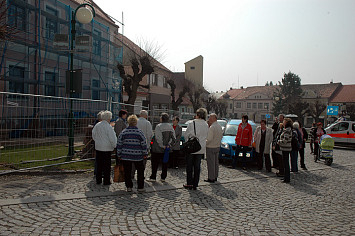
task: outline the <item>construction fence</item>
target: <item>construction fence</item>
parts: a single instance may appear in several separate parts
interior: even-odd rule
[[[93,167],[93,161],[95,156],[94,145],[91,135],[92,128],[96,121],[98,112],[104,110],[110,110],[113,114],[112,124],[118,117],[118,113],[120,109],[127,109],[132,105],[109,101],[83,99],[14,93],[0,92],[0,174],[4,174],[19,171],[54,166],[60,167],[60,165],[71,162],[91,161]],[[146,107],[140,106],[135,106],[134,110],[137,111],[144,109],[149,111],[149,118],[154,128],[159,122],[160,113],[165,112],[169,114],[171,118],[175,115],[179,115],[176,111],[168,110],[150,110]],[[74,118],[74,145],[75,155],[72,157],[68,157],[68,140],[69,126],[70,102],[72,102],[72,110]]]

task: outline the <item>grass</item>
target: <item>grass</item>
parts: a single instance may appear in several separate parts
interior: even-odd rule
[[[27,147],[15,148],[13,147],[0,150],[0,170],[4,170],[19,169],[28,168],[61,163],[67,161],[68,147],[63,144],[57,144],[55,145],[49,145],[33,147]],[[94,160],[89,160],[85,161],[71,163],[49,167],[43,168],[46,170],[73,170],[94,169]],[[81,148],[82,147],[76,147],[77,150]]]

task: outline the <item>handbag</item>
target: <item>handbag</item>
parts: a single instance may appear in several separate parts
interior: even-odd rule
[[[114,177],[113,181],[116,182],[125,182],[124,173],[124,169],[123,164],[117,164],[119,165],[115,165],[114,170]]]
[[[188,154],[197,152],[201,150],[201,146],[199,142],[199,140],[196,136],[196,134],[195,121],[193,121],[194,126],[194,130],[195,136],[188,139],[183,145],[182,150],[186,153]]]

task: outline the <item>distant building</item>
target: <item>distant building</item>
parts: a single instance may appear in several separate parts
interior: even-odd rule
[[[199,86],[203,86],[203,58],[201,55],[187,62],[185,62],[185,78],[197,85]]]

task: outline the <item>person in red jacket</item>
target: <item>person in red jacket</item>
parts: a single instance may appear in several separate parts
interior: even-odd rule
[[[251,126],[248,122],[248,116],[243,114],[242,119],[242,123],[239,124],[237,133],[235,141],[236,141],[237,147],[236,145],[235,158],[234,156],[232,167],[236,168],[237,157],[239,157],[239,152],[243,152],[242,162],[242,166],[243,170],[246,170],[246,152],[251,148],[252,142],[252,135],[253,135]]]

